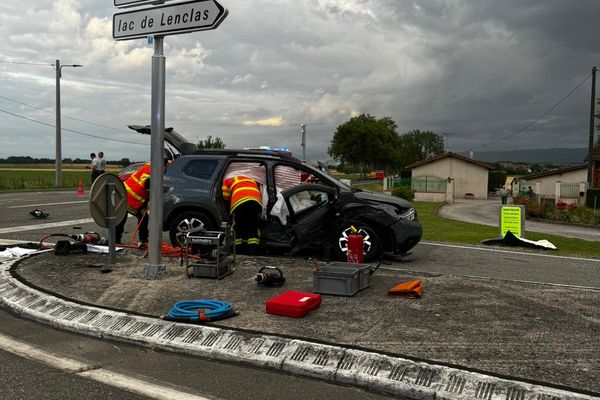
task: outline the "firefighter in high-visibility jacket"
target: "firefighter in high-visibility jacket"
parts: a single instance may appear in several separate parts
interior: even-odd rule
[[[127,201],[128,203],[127,212],[137,217],[139,227],[138,232],[139,242],[142,244],[148,242],[149,233],[148,226],[148,217],[145,216],[148,204],[149,196],[149,182],[151,167],[148,161],[144,165],[133,173],[123,182],[127,192]],[[121,243],[124,227],[127,220],[127,213],[116,227],[116,243]]]
[[[236,251],[253,255],[257,255],[260,242],[259,222],[262,210],[262,198],[258,184],[255,180],[245,176],[234,176],[223,181],[222,189],[223,199],[230,201],[230,211],[233,221],[233,227],[236,237],[235,241]]]

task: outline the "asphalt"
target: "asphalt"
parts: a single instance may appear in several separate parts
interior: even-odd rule
[[[164,258],[168,273],[163,279],[150,280],[143,278],[144,252],[132,249],[118,256],[111,273],[99,272],[107,256],[97,254],[57,256],[50,252],[39,254],[8,265],[0,282],[0,301],[8,308],[54,326],[94,335],[213,358],[242,362],[320,378],[413,398],[545,399],[600,398],[600,285],[595,284],[600,274],[600,263],[570,260],[573,264],[582,264],[595,279],[585,278],[571,284],[546,284],[527,280],[487,279],[451,273],[461,254],[469,253],[473,264],[482,257],[480,249],[464,250],[439,248],[429,253],[438,264],[448,262],[448,273],[430,272],[416,267],[422,257],[418,252],[393,265],[382,265],[369,279],[368,287],[351,297],[323,295],[321,306],[303,318],[294,319],[265,313],[265,301],[287,290],[313,292],[314,261],[301,258],[238,256],[235,273],[221,280],[187,278],[178,258]],[[237,316],[202,326],[197,332],[185,324],[168,323],[159,319],[175,302],[188,299],[217,299],[229,302],[239,312]],[[498,202],[469,200],[442,207],[441,216],[469,221],[469,216],[482,210],[497,210]],[[391,297],[385,291],[396,284],[411,279],[423,280],[424,296],[416,300]],[[260,267],[268,265],[281,267],[286,278],[285,286],[272,288],[257,285],[253,278]],[[212,347],[213,332],[227,332],[221,350],[190,346],[197,336],[205,337],[201,344]],[[499,253],[511,268],[523,268],[523,259]],[[532,259],[527,262],[540,268],[541,274],[548,259]],[[256,347],[257,334],[262,342],[274,343],[263,352]],[[164,332],[157,341],[150,340],[156,329]],[[281,340],[288,344],[281,349],[276,346]],[[556,226],[554,232],[564,232],[563,226]],[[589,238],[593,238],[596,230],[588,230]],[[484,217],[476,217],[477,222],[484,223]]]
[[[501,203],[500,197],[485,200],[467,199],[456,199],[453,204],[446,204],[442,206],[438,212],[442,217],[454,220],[492,226],[499,226],[499,218]],[[537,232],[591,241],[600,241],[600,227],[587,226],[571,224],[559,224],[527,219],[525,222],[525,236],[527,231]],[[509,204],[512,204],[512,199],[509,197]]]

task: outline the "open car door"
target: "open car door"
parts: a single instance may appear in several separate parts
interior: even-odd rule
[[[327,186],[319,184],[302,184],[293,187],[282,192],[282,196],[289,211],[288,224],[294,234],[296,246],[295,250],[303,249],[313,243],[325,240],[329,240],[334,219],[335,208],[335,204],[337,200],[337,189]]]

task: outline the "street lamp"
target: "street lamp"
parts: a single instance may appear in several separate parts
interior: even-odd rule
[[[300,126],[301,130],[301,146],[303,149],[303,160],[306,160],[306,123],[302,123]]]
[[[56,63],[52,65],[55,67],[56,75],[56,121],[55,125],[56,131],[56,150],[55,173],[55,185],[57,188],[62,186],[62,178],[61,174],[62,170],[61,137],[61,114],[60,91],[60,85],[61,71],[63,67],[83,67],[83,65],[76,64],[66,65],[60,65],[60,60],[56,60]]]

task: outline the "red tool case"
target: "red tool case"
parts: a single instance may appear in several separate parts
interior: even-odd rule
[[[319,307],[321,302],[321,296],[318,294],[294,291],[288,291],[266,301],[266,312],[269,314],[285,316],[297,318],[303,317],[307,315],[309,311],[313,310]]]

